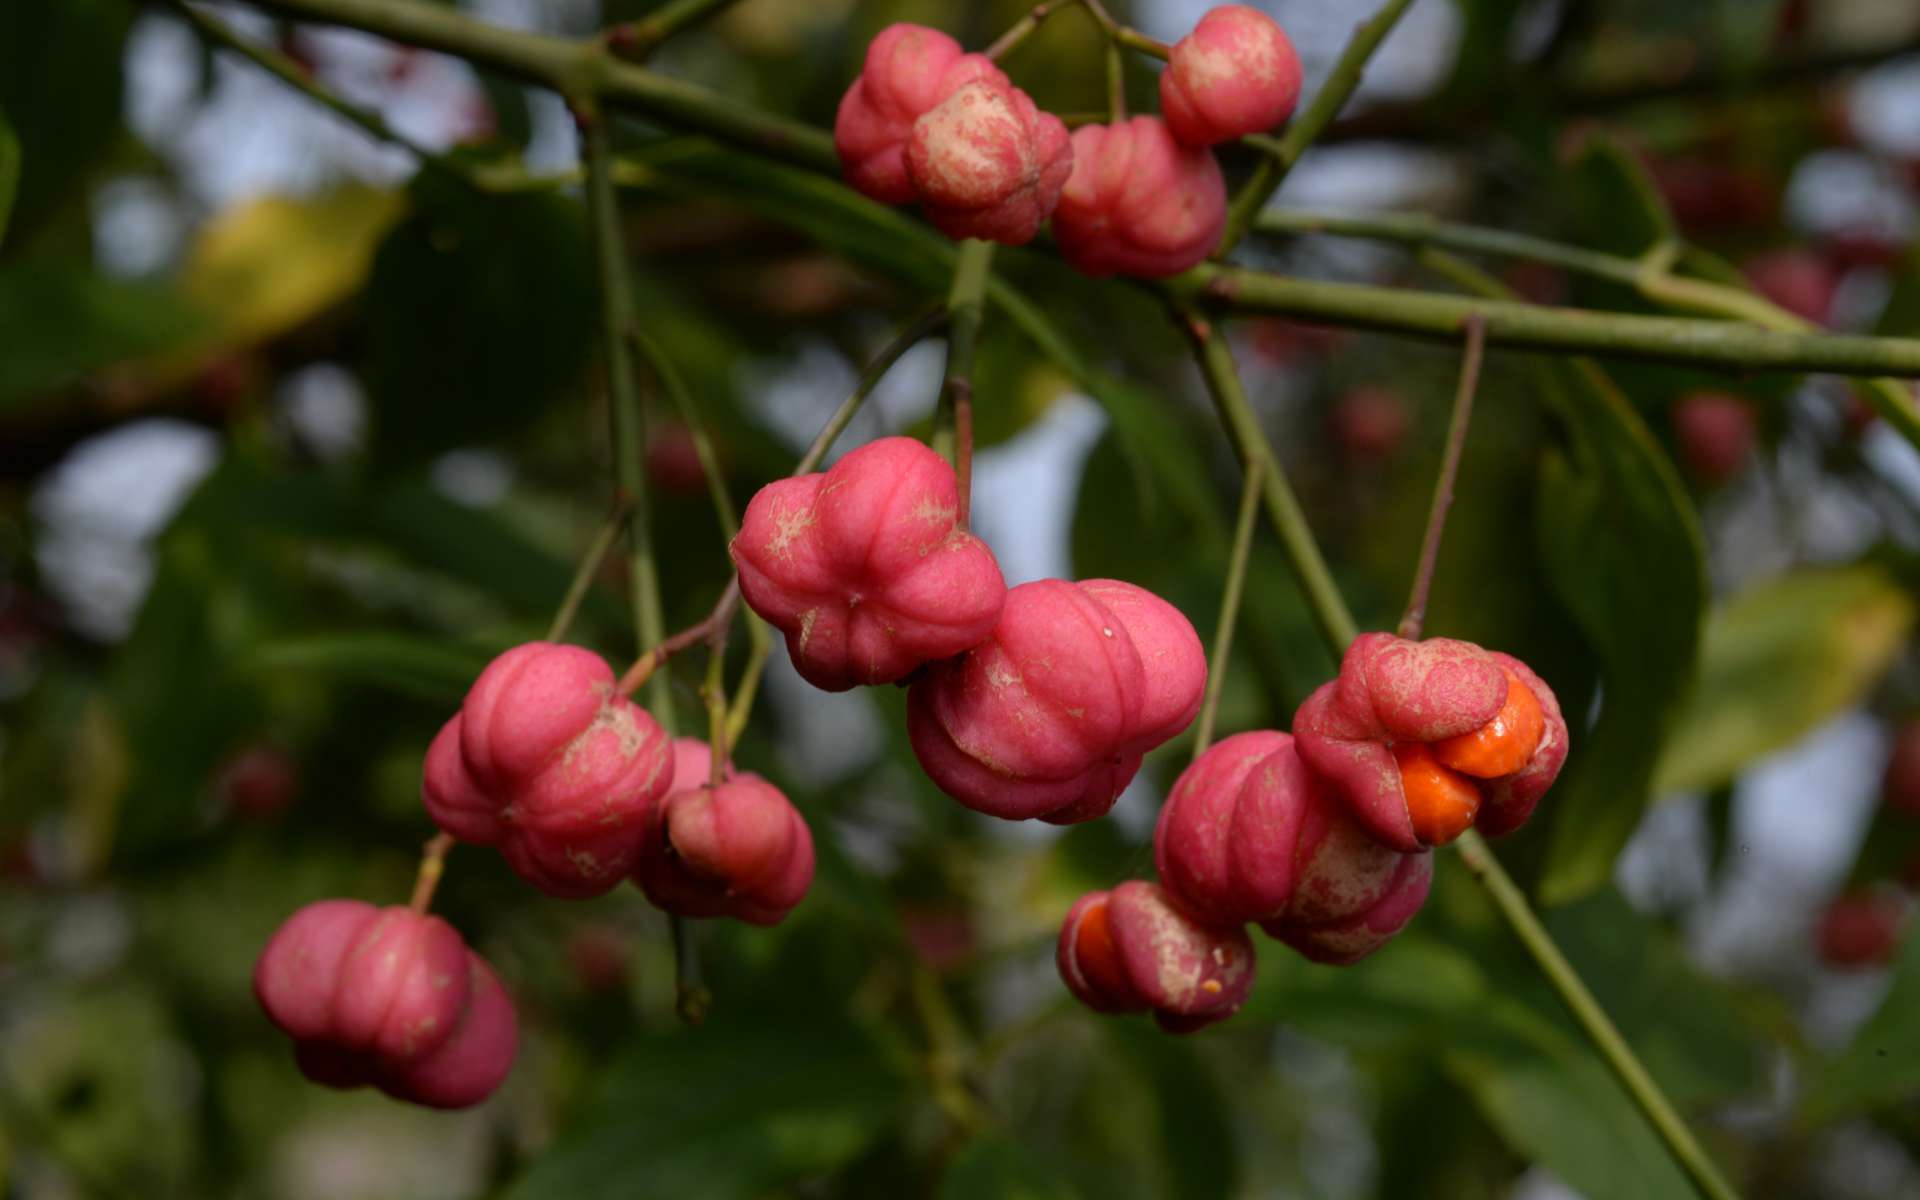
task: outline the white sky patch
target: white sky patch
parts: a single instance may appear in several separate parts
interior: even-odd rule
[[[124,638],[152,580],[153,566],[150,542],[219,459],[219,438],[211,431],[171,419],[148,419],[127,424],[79,443],[36,487],[30,506],[40,526],[36,539],[36,557],[46,583],[80,632],[104,640]]]

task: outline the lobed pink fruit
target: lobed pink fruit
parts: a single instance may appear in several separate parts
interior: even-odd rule
[[[1298,100],[1302,81],[1301,64],[1292,43],[1278,24],[1257,9],[1235,3],[1208,10],[1191,32],[1175,44],[1159,84],[1162,115],[1169,130],[1184,144],[1203,147],[1272,129],[1290,116]]]
[[[1883,797],[1885,805],[1891,810],[1914,816],[1920,816],[1920,718],[1906,720],[1895,735],[1893,749],[1884,775]]]
[[[281,925],[261,953],[254,971],[254,992],[266,1015],[295,1041],[297,1066],[313,1081],[340,1089],[370,1085],[396,1098],[434,1108],[463,1108],[485,1100],[506,1077],[518,1050],[517,1024],[512,1005],[491,968],[441,919],[398,906],[382,909],[354,900],[324,900],[302,908]]]
[[[1094,819],[1106,813],[1136,772],[1145,753],[1183,730],[1196,715],[1206,683],[1206,662],[1198,637],[1182,613],[1153,594],[1124,582],[1041,580],[1009,590],[999,622],[983,642],[959,658],[935,664],[909,691],[908,730],[917,758],[937,787],[972,809],[1006,819],[1040,818],[1059,825]]]
[[[900,22],[881,31],[868,46],[862,72],[842,98],[836,115],[834,137],[845,180],[859,192],[882,203],[903,204],[915,199],[915,187],[907,172],[906,151],[915,121],[964,85],[983,79],[1006,83],[1006,76],[983,55],[964,53],[955,39],[933,28]]]
[[[929,222],[954,239],[981,238],[1014,246],[1030,241],[1053,210],[1072,168],[1072,147],[1061,119],[1038,110],[1026,93],[1003,80],[979,79],[961,86],[915,121],[907,148],[907,171]]]
[[[890,436],[853,450],[826,472],[777,481],[761,489],[750,502],[732,548],[744,600],[754,611],[785,634],[790,657],[799,673],[815,686],[832,691],[899,681],[925,663],[959,654],[987,637],[999,615],[1007,591],[997,563],[986,545],[957,524],[958,486],[953,467],[918,440]]]
[[[1376,841],[1360,827],[1301,761],[1293,738],[1284,732],[1258,731],[1234,735],[1211,747],[1180,776],[1161,812],[1154,836],[1156,866],[1166,893],[1182,910],[1214,925],[1253,922],[1315,961],[1349,963],[1377,949],[1407,922],[1424,902],[1431,876],[1431,855],[1403,854]]]
[[[1114,273],[1158,278],[1177,274],[1206,258],[1217,247],[1226,221],[1226,190],[1220,168],[1209,150],[1180,144],[1160,118],[1142,116],[1114,125],[1085,125],[1072,135],[1073,168],[1055,210],[1052,229],[1063,258],[1081,273],[1100,278]]]
[[[1231,1016],[1242,1006],[1253,982],[1255,959],[1251,941],[1240,926],[1205,926],[1175,906],[1157,884],[1130,880],[1109,891],[1088,893],[1075,903],[1064,920],[1056,951],[1056,968],[1074,996],[1096,1011],[1106,1013],[1153,1012],[1156,1020],[1169,1032],[1186,1033]]]
[[[1683,396],[1673,406],[1672,419],[1676,444],[1681,458],[1694,475],[1707,485],[1722,485],[1737,476],[1753,458],[1758,437],[1753,408],[1740,397],[1718,391],[1696,391]]]
[[[1820,915],[1815,927],[1815,948],[1820,959],[1830,967],[1845,970],[1862,969],[1885,965],[1896,956],[1908,915],[1907,905],[1896,893],[1888,889],[1847,893],[1834,899]]]
[[[438,733],[426,755],[422,795],[431,818],[446,832],[463,841],[497,847],[517,873],[544,892],[560,898],[589,898],[613,889],[631,870],[652,807],[666,792],[674,773],[673,749],[664,732],[649,714],[616,691],[614,674],[603,658],[579,647],[535,641],[514,647],[491,662],[471,688],[460,710]]]
[[[1569,748],[1567,727],[1553,692],[1542,679],[1516,658],[1461,641],[1441,637],[1417,642],[1382,633],[1366,633],[1347,648],[1338,677],[1313,692],[1296,713],[1292,728],[1300,758],[1375,839],[1402,853],[1415,853],[1426,846],[1414,828],[1393,743],[1431,744],[1482,730],[1502,712],[1512,677],[1531,691],[1541,710],[1542,732],[1535,749],[1518,770],[1497,778],[1458,777],[1478,791],[1481,802],[1473,823],[1488,836],[1499,836],[1523,826],[1560,771]]]
[[[730,917],[757,925],[776,925],[800,902],[811,884],[816,860],[808,826],[787,798],[761,776],[740,772],[716,787],[705,783],[669,794],[651,823],[635,871],[635,879],[652,903],[664,911],[690,917]]]

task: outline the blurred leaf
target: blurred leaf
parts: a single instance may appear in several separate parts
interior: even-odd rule
[[[506,1194],[512,1200],[623,1198],[637,1196],[696,1196],[704,1200],[753,1200],[847,1165],[904,1113],[904,1082],[864,1033],[826,1017],[797,1025],[765,1010],[729,1019],[724,1014],[702,1028],[641,1036],[611,1064],[602,1083],[556,1142]]]
[[[361,633],[274,639],[260,643],[235,666],[240,674],[283,671],[304,674],[322,674],[375,681],[425,698],[456,703],[489,661],[486,654],[464,652],[448,645],[445,639],[386,633]]]
[[[38,263],[0,270],[0,329],[7,330],[6,349],[0,356],[0,410],[42,396],[95,369],[180,347],[210,327],[202,313],[170,289],[145,283],[111,279],[85,270]]]
[[[1490,993],[1486,975],[1467,952],[1414,930],[1397,937],[1379,952],[1349,967],[1335,968],[1311,964],[1273,943],[1260,942],[1261,960],[1254,991],[1242,1013],[1246,1018],[1278,1020],[1317,1038],[1354,1049],[1372,1049],[1401,1054],[1410,1049],[1426,1052],[1445,1039],[1449,1027],[1481,1009]]]
[[[221,345],[243,345],[268,340],[302,324],[357,292],[366,280],[376,244],[405,208],[400,194],[353,183],[313,197],[265,196],[228,208],[205,224],[185,258],[179,284],[182,293],[219,319]]]
[[[988,1134],[973,1141],[960,1153],[942,1180],[937,1194],[938,1200],[977,1200],[988,1196],[998,1200],[1072,1200],[1075,1193],[1066,1181],[1047,1170],[1024,1151],[1018,1142],[1002,1134]]]
[[[122,46],[137,7],[114,0],[60,0],[56,3],[0,3],[0,109],[11,115],[18,144],[19,183],[14,214],[18,236],[67,203],[79,176],[96,162],[120,128],[123,89]]]
[[[1813,1070],[1806,1102],[1807,1118],[1823,1124],[1871,1107],[1895,1102],[1908,1103],[1920,1089],[1920,921],[1910,921],[1890,987],[1873,1016],[1860,1028],[1846,1050]]]
[[[1763,1051],[1753,1026],[1741,1018],[1742,1006],[1733,990],[1695,965],[1676,936],[1634,910],[1616,890],[1610,888],[1547,914],[1548,929],[1605,1010],[1667,1094],[1683,1111],[1751,1092],[1762,1084]],[[1535,976],[1528,976],[1528,1000],[1537,1013],[1565,1023],[1561,1001]]]
[[[1702,614],[1708,595],[1702,534],[1673,467],[1626,399],[1590,360],[1555,365],[1542,377],[1547,397],[1566,425],[1566,452],[1550,455],[1542,469],[1536,532],[1541,556],[1552,586],[1599,659],[1603,703],[1596,723],[1582,736],[1582,713],[1566,713],[1573,735],[1573,754],[1553,793],[1554,823],[1540,891],[1550,904],[1574,899],[1608,882],[1614,860],[1638,824],[1652,793],[1652,773],[1669,727],[1694,678]]]
[[[1592,1053],[1516,1003],[1494,998],[1482,1023],[1455,1039],[1443,1054],[1448,1071],[1474,1098],[1486,1116],[1519,1154],[1546,1167],[1588,1200],[1686,1200],[1696,1194],[1623,1089]]]
[[[1573,154],[1565,174],[1563,192],[1574,205],[1574,223],[1585,246],[1634,257],[1677,237],[1677,226],[1652,178],[1636,155],[1610,131],[1591,129]]]
[[[1240,1180],[1240,1154],[1229,1106],[1219,1081],[1195,1051],[1195,1042],[1170,1037],[1144,1021],[1109,1021],[1109,1035],[1127,1061],[1140,1073],[1147,1092],[1156,1098],[1162,1146],[1161,1158],[1169,1177],[1165,1194],[1177,1194],[1185,1200],[1210,1200],[1234,1196]]]
[[[6,233],[18,188],[21,164],[19,143],[18,138],[4,110],[0,108],[0,246],[4,245]]]
[[[1914,623],[1914,598],[1883,570],[1865,566],[1795,574],[1751,589],[1717,606],[1707,626],[1699,685],[1680,717],[1655,777],[1660,792],[1709,788],[1731,781],[1747,764],[1785,747],[1858,702],[1900,652]]]
[[[374,405],[374,458],[389,466],[409,466],[447,449],[493,440],[525,428],[539,418],[552,400],[577,395],[594,343],[597,310],[591,263],[578,205],[553,195],[477,196],[443,181],[422,178],[413,188],[414,210],[380,245],[365,301],[369,346],[368,379]]]

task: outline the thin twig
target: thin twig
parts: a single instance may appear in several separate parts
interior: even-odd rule
[[[1077,2],[1077,0],[1043,0],[987,47],[983,53],[986,58],[996,62],[1020,44],[1054,13],[1064,6]]]
[[[1464,355],[1448,428],[1439,475],[1436,481],[1409,600],[1397,632],[1401,638],[1418,639],[1423,628],[1438,555],[1452,501],[1482,367],[1485,337],[1485,323],[1476,315],[1468,317]]]
[[[1239,614],[1250,557],[1255,521],[1259,507],[1265,468],[1263,459],[1256,457],[1245,462],[1242,496],[1236,520],[1234,537],[1221,607],[1216,625],[1212,660],[1209,664],[1205,698],[1197,720],[1193,757],[1196,761],[1210,745],[1230,659],[1232,642]]]
[[[602,338],[613,431],[612,455],[617,495],[631,505],[629,573],[634,629],[639,647],[656,646],[664,640],[664,620],[643,467],[644,425],[627,334],[634,322],[618,202],[609,168],[612,159],[608,124],[601,112],[580,114],[587,172],[586,194],[598,267],[602,312]],[[669,733],[675,732],[671,693],[665,676],[655,680],[648,700],[654,716]]]
[[[623,529],[632,509],[631,503],[624,497],[617,500],[577,566],[568,588],[547,632],[545,640],[555,642],[564,637],[576,616],[606,555]]]
[[[416,914],[424,914],[429,910],[436,890],[445,870],[445,859],[457,841],[452,835],[441,831],[425,843],[408,907]]]
[[[644,17],[612,26],[603,36],[606,45],[621,57],[634,61],[643,61],[670,38],[682,31],[708,19],[734,4],[738,0],[670,0]]]
[[[1712,1200],[1737,1200],[1737,1194],[1720,1172],[1570,964],[1477,831],[1470,828],[1456,842],[1461,861],[1483,885],[1491,900],[1587,1035],[1701,1195]]]
[[[380,114],[346,100],[321,84],[307,68],[279,50],[251,42],[220,20],[184,0],[160,0],[188,23],[203,42],[235,53],[263,69],[304,96],[378,140],[405,149],[425,167],[478,190],[491,190],[519,171],[509,169],[497,182],[482,169],[472,168],[434,150],[390,126]]]
[[[949,328],[946,366],[935,418],[933,448],[951,460],[959,477],[957,524],[966,529],[969,518],[973,444],[972,431],[973,363],[984,310],[984,295],[991,274],[993,243],[972,238],[959,247],[947,305]]]
[[[661,640],[638,656],[616,683],[616,692],[628,695],[655,677],[657,671],[675,655],[697,644],[712,641],[717,631],[725,629],[730,623],[740,600],[739,580],[736,572],[729,580],[712,610],[701,621]]]
[[[1179,323],[1193,340],[1202,373],[1211,396],[1242,462],[1259,463],[1263,469],[1261,490],[1268,516],[1317,624],[1336,660],[1359,631],[1319,548],[1296,497],[1245,394],[1232,354],[1224,336],[1212,323],[1193,310],[1179,310]]]

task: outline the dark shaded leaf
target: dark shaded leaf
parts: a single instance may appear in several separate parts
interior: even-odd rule
[[[366,307],[369,347],[368,381],[374,408],[374,458],[388,468],[415,464],[447,449],[499,439],[533,424],[553,401],[578,394],[596,335],[597,306],[587,243],[578,205],[553,195],[476,196],[441,181],[422,178],[413,191],[414,211],[385,239],[374,261]]]
[[[1566,424],[1567,451],[1549,456],[1542,470],[1537,526],[1540,555],[1555,592],[1594,651],[1600,667],[1602,698],[1598,719],[1583,733],[1581,712],[1567,713],[1573,733],[1573,753],[1552,794],[1553,829],[1540,891],[1551,903],[1573,899],[1603,885],[1651,798],[1653,772],[1669,728],[1693,681],[1707,591],[1703,537],[1674,469],[1632,407],[1597,366],[1582,360],[1543,374],[1543,392]]]
[[[173,290],[150,284],[110,279],[85,270],[36,264],[0,270],[0,327],[8,330],[6,352],[0,355],[0,410],[40,397],[96,369],[180,347],[209,329],[209,323]]]

